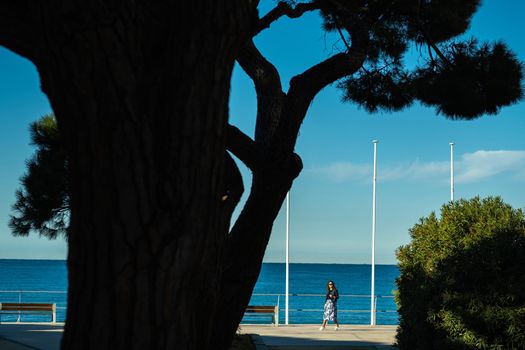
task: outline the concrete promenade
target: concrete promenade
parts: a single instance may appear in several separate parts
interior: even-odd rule
[[[62,336],[64,323],[58,323],[54,324],[48,323],[2,323],[0,326],[0,350],[26,350],[30,349],[49,350],[58,350],[60,347],[60,343]]]
[[[319,330],[319,325],[291,325],[275,327],[268,325],[241,325],[241,333],[248,334],[258,334],[264,344],[257,349],[266,350],[312,350],[316,349],[329,350],[339,350],[348,349],[354,350],[397,349],[392,346],[395,341],[395,335],[397,326],[378,326],[356,325],[342,325],[338,331],[334,330],[333,325],[328,325],[324,331]]]
[[[241,325],[241,334],[256,334],[252,337],[257,346],[257,350],[314,350],[318,349],[327,350],[355,350],[396,349],[392,345],[395,339],[396,326],[384,326],[342,325],[340,331],[334,331],[330,324],[324,332],[319,331],[319,325],[292,325],[275,327],[268,325]],[[63,324],[35,323],[23,323],[19,324],[13,323],[1,323],[0,328],[0,350],[27,350],[31,349],[50,350],[59,350],[63,329]]]

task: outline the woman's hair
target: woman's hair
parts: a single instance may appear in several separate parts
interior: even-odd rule
[[[332,283],[334,289],[336,288],[335,285],[335,283],[331,280],[330,279],[327,283],[327,288],[326,286],[327,290],[327,293],[331,292],[330,291],[329,284]]]

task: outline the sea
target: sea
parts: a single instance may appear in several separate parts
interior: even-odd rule
[[[289,268],[288,324],[317,324],[322,322],[323,310],[327,282],[332,279],[341,295],[338,304],[338,318],[340,324],[370,324],[371,316],[371,266],[364,264],[293,264]],[[67,308],[67,268],[66,261],[58,260],[18,260],[0,259],[0,302],[36,302],[57,303],[57,322],[64,322]],[[279,323],[284,324],[286,319],[285,263],[264,263],[249,305],[264,305],[279,306]],[[381,325],[397,325],[398,317],[393,296],[396,288],[395,280],[400,273],[396,265],[375,265],[375,294],[376,324]],[[51,320],[49,315],[0,315],[0,322],[20,321],[25,322],[40,321],[45,322]],[[271,319],[267,314],[257,315],[247,315],[242,323],[270,323]]]

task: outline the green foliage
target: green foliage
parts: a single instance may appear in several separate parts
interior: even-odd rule
[[[344,41],[352,44],[359,38],[360,43],[367,41],[365,63],[360,71],[344,80],[339,86],[344,92],[343,100],[356,103],[372,113],[378,110],[396,111],[409,106],[417,100],[428,106],[436,107],[437,112],[454,119],[473,119],[485,114],[496,114],[501,107],[515,103],[523,97],[521,82],[523,74],[522,65],[511,51],[502,42],[478,44],[475,39],[460,41],[456,38],[465,33],[470,25],[471,18],[480,5],[480,0],[451,0],[447,1],[433,0],[418,1],[408,0],[316,0],[324,20],[324,30],[338,32],[341,36],[345,30],[349,34]],[[407,49],[420,47],[421,65],[410,70],[402,61]]]
[[[498,197],[490,197],[482,200],[477,197],[471,200],[462,200],[442,206],[440,219],[433,213],[423,219],[410,230],[411,243],[398,249],[397,254],[401,276],[397,279],[398,291],[396,297],[400,318],[397,338],[400,349],[525,349],[525,217],[522,210],[516,210],[506,204]]]
[[[479,46],[475,40],[467,42],[450,44],[444,51],[449,64],[431,64],[427,67],[419,70],[415,73],[417,88],[416,96],[426,105],[436,106],[439,112],[453,118],[465,118],[470,119],[478,117],[484,114],[496,114],[501,107],[516,102],[522,98],[521,78],[522,74],[522,66],[513,53],[502,43],[489,44],[485,43]]]
[[[433,41],[437,43],[449,40],[465,32],[469,27],[471,18],[479,7],[481,0],[425,0],[419,1],[403,0],[393,2],[398,9],[397,11],[401,17],[406,18],[407,31],[409,37],[423,44],[429,39],[425,36],[430,35]]]
[[[56,121],[53,115],[46,115],[30,125],[30,129],[32,144],[37,147],[35,154],[27,163],[27,173],[21,177],[22,188],[18,189],[16,193],[16,202],[12,207],[14,215],[10,216],[9,226],[15,236],[27,236],[32,230],[44,236],[53,239],[60,235],[65,236],[69,221],[69,203],[67,179],[67,163],[65,153],[61,145]]]
[[[402,70],[402,67],[399,66],[388,69],[388,75],[380,70],[375,70],[347,78],[338,85],[343,89],[344,93],[343,100],[347,102],[356,102],[370,112],[375,112],[379,109],[390,111],[397,111],[402,109],[411,105],[414,99],[414,95],[412,79],[408,73]]]

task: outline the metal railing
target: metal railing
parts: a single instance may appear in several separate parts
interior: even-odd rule
[[[289,293],[290,305],[288,310],[280,307],[280,298],[287,295],[280,293],[253,293],[250,305],[263,304],[279,305],[280,314],[280,318],[285,320],[287,311],[290,315],[290,323],[318,323],[322,317],[325,294],[295,293]],[[364,324],[370,324],[370,318],[371,314],[370,305],[370,295],[347,294],[340,294],[338,304],[338,315],[339,321],[343,323]],[[393,295],[376,295],[374,299],[374,312],[378,319],[378,324],[397,324],[398,320],[396,308]],[[249,323],[250,318],[245,316],[244,323]]]
[[[280,306],[281,297],[286,297],[284,293],[254,293],[249,305],[278,305],[279,311],[280,324],[284,324],[286,312],[290,314],[290,323],[316,323],[322,315],[325,294],[289,293],[289,306],[288,311]],[[0,302],[49,302],[57,304],[57,322],[64,322],[67,308],[67,291],[33,290],[0,290]],[[338,305],[339,320],[343,323],[369,324],[370,318],[370,295],[346,294],[340,294]],[[393,295],[376,295],[374,299],[375,312],[378,317],[378,324],[397,324],[397,310],[395,306]],[[38,316],[17,314],[10,317],[16,317],[16,322],[21,322],[23,316],[25,320],[30,321],[38,320]],[[353,315],[348,317],[344,315]]]

